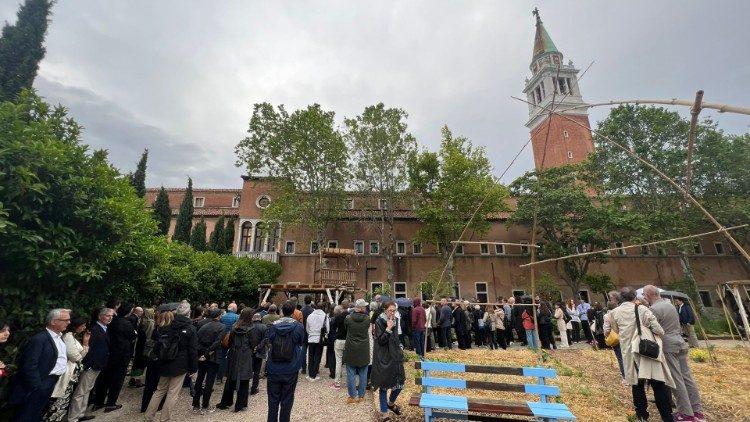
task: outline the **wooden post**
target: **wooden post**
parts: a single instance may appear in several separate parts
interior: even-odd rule
[[[731,336],[733,341],[735,341],[734,334],[733,326],[735,322],[730,318],[729,313],[724,302],[722,293],[720,287],[716,285],[716,291],[722,304],[722,309],[724,314],[727,321]],[[742,340],[741,335],[739,340]],[[739,336],[739,330],[738,333]]]
[[[748,321],[746,313],[738,287],[735,284],[732,288],[732,292],[734,297],[737,302],[738,308],[739,308],[740,316],[743,322],[744,326],[745,336],[748,341],[750,341],[750,330],[748,326]]]

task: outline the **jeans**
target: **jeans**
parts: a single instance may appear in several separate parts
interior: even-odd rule
[[[308,359],[307,354],[308,356],[308,352],[309,346],[307,342],[307,335],[305,335],[305,340],[303,344],[302,355],[303,363],[302,368],[302,372],[304,375],[307,371]]]
[[[622,377],[624,378],[624,370],[622,354],[621,349],[619,344],[618,344],[613,347],[613,349],[614,353],[618,361],[619,368],[621,376]]]
[[[663,421],[671,421],[673,420],[670,402],[670,390],[663,381],[648,380],[654,395],[656,405],[662,420]],[[640,379],[637,385],[630,386],[632,387],[633,402],[636,409],[636,417],[647,420],[649,416],[647,409],[648,404],[645,392],[645,380]]]
[[[208,408],[219,367],[218,363],[203,361],[198,363],[198,370],[195,385],[195,390],[193,398],[193,407],[201,407],[200,401],[202,396],[202,408]]]
[[[348,393],[350,398],[364,397],[367,383],[368,366],[355,367],[353,366],[347,365],[347,387]],[[355,376],[359,374],[359,384],[355,391]]]
[[[400,388],[391,390],[390,396],[387,400],[387,389],[383,388],[379,388],[380,409],[381,413],[386,413],[388,410],[388,403],[395,403],[396,400],[401,391]]]
[[[419,356],[424,357],[424,331],[418,331],[414,330],[412,333],[412,341],[416,352]]]
[[[290,422],[290,416],[294,401],[294,395],[298,378],[298,372],[288,374],[267,374],[268,415],[267,422]]]
[[[535,339],[535,330],[531,329],[532,330],[525,330],[526,332],[526,340],[528,345],[532,350],[536,350],[537,347]]]

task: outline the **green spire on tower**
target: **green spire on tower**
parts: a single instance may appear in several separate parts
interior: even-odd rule
[[[538,9],[536,8],[531,12],[536,18],[536,31],[534,45],[533,56],[532,60],[536,60],[540,55],[553,52],[560,53],[543,25]]]

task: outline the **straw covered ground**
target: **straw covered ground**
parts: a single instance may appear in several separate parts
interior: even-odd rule
[[[580,421],[625,421],[633,419],[630,388],[621,384],[614,354],[609,350],[596,351],[586,348],[542,352],[542,366],[557,369],[558,378],[549,383],[560,386],[561,394],[560,401],[566,404]],[[710,421],[750,421],[750,351],[739,347],[718,347],[713,350],[717,360],[714,365],[708,360],[702,363],[691,362],[691,367],[699,384],[706,415]],[[540,356],[526,349],[515,348],[503,351],[481,349],[442,351],[433,352],[428,355],[429,360],[505,366],[537,366]],[[420,408],[408,406],[409,397],[420,389],[414,384],[414,376],[419,376],[412,362],[406,362],[407,383],[397,402],[403,410],[401,421],[416,421],[424,418]],[[469,396],[519,401],[539,399],[519,393],[502,393],[471,390]],[[534,383],[530,378],[476,374],[465,374],[465,379],[518,383]],[[432,391],[441,394],[462,394],[460,390],[436,389]],[[655,406],[651,404],[650,414],[658,416]],[[451,377],[450,373],[439,373],[434,376]],[[411,360],[416,356],[409,354]]]

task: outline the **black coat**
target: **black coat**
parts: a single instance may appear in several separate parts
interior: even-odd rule
[[[453,312],[453,324],[455,331],[456,329],[456,334],[468,334],[468,326],[466,314],[464,310],[458,305]]]
[[[91,325],[90,332],[89,351],[83,359],[82,363],[85,368],[91,368],[95,370],[102,370],[106,368],[108,362],[110,346],[109,344],[110,340],[108,335],[96,321]]]
[[[10,401],[13,404],[22,404],[33,391],[42,387],[43,382],[54,368],[57,360],[58,350],[50,334],[45,329],[31,337],[23,349],[19,368],[17,373],[13,380]]]
[[[231,381],[244,381],[252,379],[253,375],[253,368],[252,361],[255,347],[260,343],[253,344],[252,326],[240,326],[232,329],[230,334],[229,347],[227,351],[227,379]]]
[[[197,364],[198,360],[197,349],[197,335],[191,320],[183,315],[177,315],[170,325],[166,327],[161,327],[156,330],[157,338],[163,334],[173,335],[178,333],[180,337],[177,356],[173,361],[159,361],[160,376],[171,377],[197,372]]]
[[[405,381],[405,374],[403,362],[403,354],[395,325],[390,333],[386,332],[387,322],[385,318],[378,318],[375,324],[375,340],[373,353],[371,383],[375,387],[388,389],[403,385]]]
[[[208,320],[208,322],[201,324],[197,331],[198,347],[198,355],[205,357],[206,361],[209,362],[218,363],[218,355],[217,351],[221,348],[221,342],[225,334],[225,328],[224,324],[217,320]]]
[[[124,317],[116,316],[108,326],[107,333],[110,338],[110,362],[115,361],[128,361],[132,357],[133,351],[133,343],[137,337],[136,329],[129,320]]]

